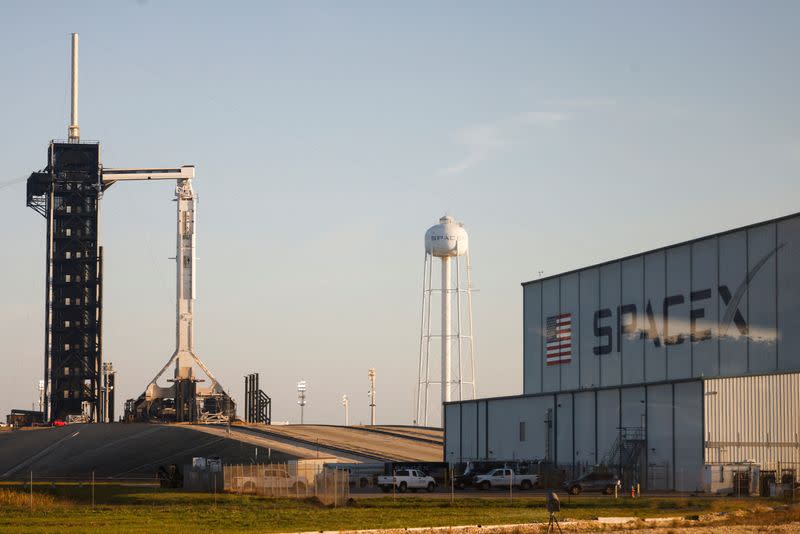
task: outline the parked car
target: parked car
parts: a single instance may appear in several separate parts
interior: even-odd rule
[[[462,474],[454,476],[453,480],[453,484],[455,488],[460,489],[464,489],[473,485],[475,477],[480,474],[472,465],[468,465],[466,469]]]
[[[394,486],[399,492],[403,493],[409,490],[415,492],[420,489],[425,489],[429,492],[433,492],[436,487],[436,483],[433,477],[429,476],[422,472],[414,469],[400,470],[393,475],[378,476],[378,486],[385,492],[389,492]]]
[[[364,488],[374,486],[377,476],[384,474],[385,463],[362,463],[360,464],[350,465],[348,469],[350,482],[350,485],[355,487]]]
[[[515,474],[514,470],[507,468],[500,468],[492,470],[485,474],[477,475],[474,480],[474,485],[481,489],[487,490],[495,487],[508,488],[512,485],[524,490],[530,489],[539,484],[539,476],[534,474],[525,475]]]
[[[572,495],[577,495],[584,491],[600,491],[608,495],[613,494],[615,486],[619,486],[620,482],[617,476],[611,473],[595,472],[590,472],[576,479],[568,481],[564,484],[564,488]]]
[[[306,483],[284,469],[268,468],[263,471],[263,474],[254,476],[237,476],[233,478],[233,486],[234,491],[240,491],[246,493],[272,493],[278,491],[306,493]]]
[[[378,463],[371,464],[365,463],[359,464],[351,463],[326,463],[324,467],[344,470],[348,473],[349,485],[353,487],[365,488],[373,485],[377,475],[384,473],[384,463]]]

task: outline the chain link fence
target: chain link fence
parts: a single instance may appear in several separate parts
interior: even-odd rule
[[[264,496],[302,499],[309,497],[317,497],[323,504],[338,506],[346,504],[350,496],[349,475],[346,470],[324,466],[321,462],[299,460],[280,463],[225,465],[223,471],[223,488],[226,492]]]

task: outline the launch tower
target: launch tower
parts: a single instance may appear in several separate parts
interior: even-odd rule
[[[44,376],[44,416],[47,421],[74,419],[97,422],[113,420],[113,373],[103,371],[102,334],[102,247],[98,244],[100,201],[105,190],[118,181],[141,180],[176,180],[177,222],[177,303],[176,350],[167,364],[151,383],[136,405],[138,420],[192,421],[234,418],[235,404],[194,352],[192,328],[195,274],[195,199],[191,181],[194,177],[194,167],[114,169],[104,168],[101,162],[99,142],[81,142],[78,121],[78,34],[72,34],[72,85],[71,116],[67,141],[50,141],[46,169],[31,174],[27,181],[26,204],[46,218],[47,223]],[[172,386],[157,386],[156,381],[173,362],[176,369]],[[197,387],[199,379],[193,369],[196,364],[210,381],[205,387]]]

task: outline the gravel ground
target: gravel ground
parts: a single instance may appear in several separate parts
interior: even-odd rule
[[[669,525],[657,526],[642,525],[638,522],[627,525],[606,525],[593,521],[579,521],[577,522],[561,522],[561,528],[563,532],[623,532],[627,534],[717,534],[744,534],[764,532],[783,534],[796,533],[800,532],[800,522],[794,522],[781,525],[760,526],[756,525],[703,525],[697,522],[678,522]],[[547,532],[547,524],[534,524],[476,527],[446,527],[440,528],[369,530],[352,532],[362,534],[440,534],[444,533],[463,534],[536,534]]]
[[[622,532],[626,534],[724,534],[728,533],[737,534],[768,532],[772,534],[800,533],[800,522],[790,521],[780,524],[763,524],[759,519],[775,512],[774,508],[758,507],[754,509],[737,511],[727,514],[709,514],[694,520],[671,518],[626,521],[626,518],[603,518],[593,521],[560,521],[561,530],[566,533],[587,532]],[[548,525],[544,523],[527,524],[472,526],[351,531],[347,534],[536,534],[548,532]],[[727,524],[732,521],[752,524]]]

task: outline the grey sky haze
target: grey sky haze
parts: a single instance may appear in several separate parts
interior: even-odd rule
[[[367,368],[377,368],[378,422],[410,423],[417,366],[424,233],[445,211],[464,221],[471,237],[479,396],[521,393],[522,281],[656,247],[798,211],[800,156],[800,74],[800,4],[793,2],[238,2],[144,2],[3,2],[0,6],[0,162],[0,226],[2,233],[0,332],[0,415],[32,404],[42,372],[45,220],[25,206],[24,177],[45,165],[48,140],[65,138],[69,112],[68,34],[81,33],[80,120],[82,138],[100,140],[105,166],[197,165],[198,285],[196,346],[200,356],[239,402],[243,375],[256,370],[273,402],[275,420],[299,420],[294,388],[300,378],[309,382],[306,422],[342,423],[341,394],[351,397],[350,422],[368,421]],[[137,395],[172,354],[174,343],[174,207],[171,183],[132,183],[109,188],[102,203],[102,243],[105,248],[104,356],[119,370],[117,406]]]

